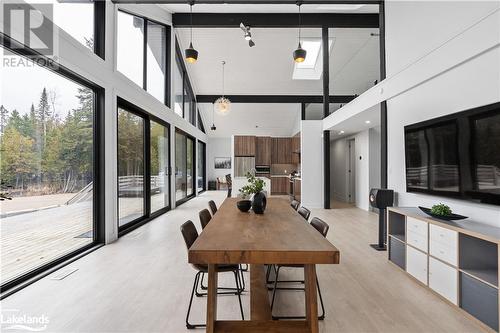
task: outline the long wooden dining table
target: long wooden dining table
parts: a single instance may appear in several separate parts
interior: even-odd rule
[[[227,198],[189,250],[188,261],[192,264],[208,264],[208,285],[206,323],[206,331],[210,333],[217,332],[286,332],[290,333],[301,332],[318,332],[318,319],[316,277],[316,264],[338,264],[340,259],[340,251],[334,246],[296,212],[284,198],[267,198],[267,207],[264,214],[259,215],[252,212],[240,212],[236,206],[237,198]],[[305,281],[305,304],[306,320],[272,320],[270,304],[265,275],[264,264],[303,264]],[[242,263],[250,264],[250,320],[241,321],[217,320],[217,264],[240,264]]]

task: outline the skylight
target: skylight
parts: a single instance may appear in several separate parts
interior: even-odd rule
[[[305,61],[301,63],[294,63],[294,69],[292,78],[295,80],[318,80],[321,78],[323,67],[322,56],[321,58],[322,50],[322,42],[321,38],[302,38],[302,47],[307,51],[307,55]],[[329,53],[331,52],[335,37],[329,40]]]

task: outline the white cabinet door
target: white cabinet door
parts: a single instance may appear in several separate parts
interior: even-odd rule
[[[427,269],[427,260],[428,256],[426,254],[419,251],[407,245],[407,262],[406,264],[407,272],[423,283],[427,285],[427,276],[428,278]]]
[[[407,216],[407,231],[409,232],[413,232],[419,234],[425,238],[427,238],[428,234],[428,223],[424,221]]]
[[[435,259],[431,257],[429,259],[429,287],[447,299],[454,304],[457,305],[457,298],[458,274],[456,269]]]
[[[433,256],[453,265],[453,266],[457,266],[458,256],[458,234],[456,231],[443,228],[436,225],[430,225],[430,236],[429,253]]]

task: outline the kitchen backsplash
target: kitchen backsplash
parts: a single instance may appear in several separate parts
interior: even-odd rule
[[[274,175],[283,175],[283,174],[287,175],[291,173],[293,171],[299,171],[298,166],[294,164],[272,164],[271,167],[271,174]]]

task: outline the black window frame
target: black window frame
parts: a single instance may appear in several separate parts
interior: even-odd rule
[[[93,238],[92,243],[85,245],[80,248],[59,257],[47,263],[37,267],[15,278],[4,283],[0,287],[1,299],[2,299],[51,273],[55,267],[62,267],[102,246],[105,242],[105,186],[104,182],[105,166],[105,140],[104,125],[105,103],[105,93],[104,88],[64,66],[41,54],[3,33],[0,33],[0,45],[13,54],[29,59],[31,59],[45,69],[50,71],[62,77],[92,90],[94,95],[93,109],[93,210],[92,214],[93,234]]]
[[[203,123],[203,119],[201,118],[201,114],[199,109],[197,109],[197,126],[199,130],[206,134],[205,127]]]
[[[143,80],[142,89],[144,90],[154,98],[157,99],[147,91],[147,53],[148,31],[148,22],[165,27],[166,37],[166,59],[166,66],[164,83],[165,85],[164,97],[164,101],[159,101],[170,108],[171,106],[171,79],[170,81],[171,73],[171,26],[167,24],[159,22],[155,20],[151,19],[146,16],[142,15],[121,8],[117,8],[117,12],[120,12],[137,17],[143,20],[144,25],[143,27],[144,31],[143,36]]]
[[[198,144],[201,144],[203,147],[203,166],[202,170],[203,186],[201,191],[198,191],[198,186],[196,186],[197,193],[200,194],[206,191],[207,187],[207,177],[206,179],[207,170],[206,165],[207,167],[207,162],[206,158],[207,154],[206,148],[207,150],[207,144],[201,140],[197,140],[197,150],[198,148]],[[198,181],[198,166],[197,164],[196,173],[196,184]],[[201,156],[198,156],[198,160]]]
[[[181,73],[182,79],[182,94],[183,98],[182,103],[182,118],[186,120],[186,105],[187,101],[185,91],[187,94],[187,99],[191,101],[190,106],[188,111],[190,116],[188,122],[192,125],[196,127],[197,125],[197,120],[196,116],[197,104],[196,96],[192,87],[187,70],[187,69],[183,60],[183,56],[177,38],[175,40],[176,62],[179,67]]]
[[[195,197],[196,197],[197,193],[197,181],[196,177],[197,171],[196,159],[197,155],[197,148],[196,144],[197,140],[195,137],[180,129],[176,127],[175,129],[174,136],[178,133],[185,136],[187,141],[189,139],[193,141],[192,162],[193,160],[193,171],[192,194],[188,196],[186,187],[186,197],[178,200],[176,198],[176,207],[177,207],[190,200]],[[186,149],[186,179],[187,177],[187,148]],[[175,138],[174,142],[175,148],[177,143]],[[176,182],[175,177],[175,171],[174,173],[174,182]],[[174,170],[175,170],[176,166],[174,161]],[[176,156],[175,155],[173,159],[176,160]],[[187,179],[186,182],[187,184]],[[175,193],[176,195],[176,190]],[[186,146],[187,147],[187,143]]]
[[[119,215],[117,219],[118,233],[118,238],[137,228],[157,217],[171,210],[172,205],[171,190],[171,172],[172,168],[171,153],[171,127],[169,123],[151,114],[143,109],[123,98],[119,96],[117,98],[117,111],[116,118],[118,123],[118,108],[121,108],[143,119],[143,131],[144,139],[143,148],[144,152],[143,159],[144,157],[143,205],[143,215],[121,226],[119,224]],[[168,165],[168,203],[166,206],[151,213],[151,191],[150,187],[151,181],[151,158],[150,153],[151,145],[150,130],[151,120],[167,128],[169,141],[167,154],[169,158]],[[117,185],[117,211],[119,214],[119,189]],[[117,129],[117,136],[116,145],[118,158],[118,126]],[[119,167],[119,161],[117,157],[117,171]],[[118,174],[115,182],[118,184]]]

